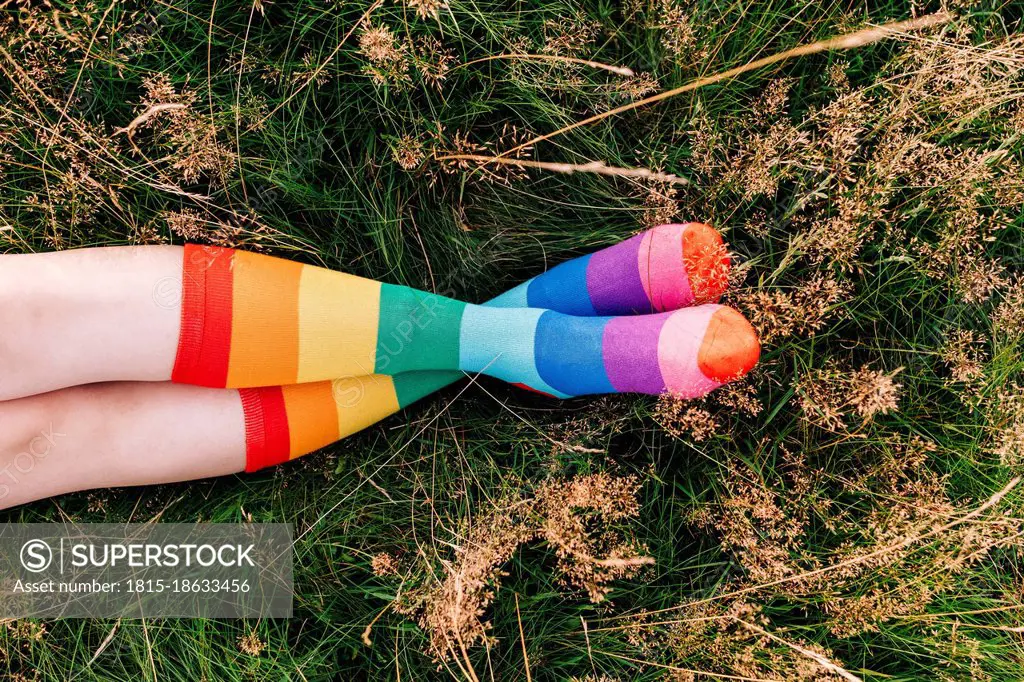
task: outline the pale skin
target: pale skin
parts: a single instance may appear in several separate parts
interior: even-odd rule
[[[0,509],[78,490],[182,481],[239,472],[245,468],[245,425],[237,391],[170,384],[179,332],[183,248],[169,247],[89,249],[51,254],[0,255]]]
[[[168,381],[171,377],[178,340],[181,312],[183,247],[164,246],[85,249],[53,253],[0,256],[0,400],[9,400],[73,386],[105,381]]]

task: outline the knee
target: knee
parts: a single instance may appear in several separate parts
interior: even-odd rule
[[[68,435],[63,432],[63,415],[62,402],[57,395],[45,395],[0,402],[0,423],[5,424],[0,434],[0,469],[14,467],[26,468],[30,466],[28,462],[47,457],[59,444],[60,439]]]
[[[63,449],[69,447],[71,440],[66,430],[64,402],[59,395],[47,394],[0,403],[0,423],[4,427],[0,433],[0,509],[61,492],[53,486],[60,482],[61,471],[66,469],[67,463],[61,455]]]

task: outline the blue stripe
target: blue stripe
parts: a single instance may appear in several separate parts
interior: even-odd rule
[[[591,255],[586,255],[563,263],[529,281],[528,294],[528,307],[554,310],[569,315],[591,317],[597,314],[587,288],[587,267],[590,261]]]
[[[548,311],[528,308],[496,309],[470,305],[465,308],[461,323],[459,368],[468,372],[480,372],[513,383],[521,383],[557,397],[569,397],[548,385],[538,374],[535,363],[534,341],[539,318]]]
[[[603,356],[603,333],[609,317],[574,317],[545,310],[537,324],[536,338],[534,342],[537,372],[546,383],[569,395],[603,394],[616,392],[606,373]]]
[[[484,304],[489,307],[506,308],[528,308],[528,289],[531,279],[500,295]]]

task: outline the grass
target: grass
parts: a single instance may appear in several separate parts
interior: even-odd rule
[[[554,403],[484,379],[459,385],[318,454],[263,473],[177,485],[70,495],[4,512],[5,521],[292,521],[296,528],[296,618],[290,621],[24,621],[0,627],[0,665],[11,679],[525,679],[735,679],[1016,680],[1024,676],[1018,615],[1024,603],[1020,546],[1022,487],[983,507],[1022,471],[1024,310],[1020,163],[1024,122],[1020,4],[950,2],[951,24],[844,52],[828,52],[770,66],[567,132],[535,146],[531,160],[655,169],[689,180],[685,185],[438,160],[447,154],[494,154],[602,111],[817,39],[913,15],[910,3],[770,2],[453,2],[426,19],[404,2],[64,3],[6,5],[0,31],[0,250],[8,252],[191,239],[250,248],[481,302],[558,262],[670,219],[708,221],[725,230],[741,274],[727,297],[762,329],[766,352],[748,386],[759,412],[718,395],[694,406],[634,397]],[[597,605],[565,581],[550,540],[524,542],[487,574],[500,586],[483,609],[492,639],[437,662],[420,617],[447,571],[458,570],[497,501],[532,500],[547,482],[603,473],[637,477],[639,513],[618,518],[580,512],[595,547],[612,531],[657,563],[611,584],[609,599]],[[517,57],[460,65],[494,55],[531,53],[595,61],[651,75],[658,90],[646,92],[626,77],[579,64]],[[146,110],[146,99],[185,104],[184,114],[159,114],[130,134],[115,134]],[[398,576],[376,575],[372,563],[383,552],[397,560]],[[975,335],[954,354],[950,340],[959,329]]]

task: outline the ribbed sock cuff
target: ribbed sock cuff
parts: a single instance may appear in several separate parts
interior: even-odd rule
[[[253,472],[288,461],[290,457],[290,433],[282,387],[244,389],[239,390],[244,414],[246,438],[246,472]]]
[[[232,280],[232,262],[235,252],[231,249],[189,244],[185,246],[182,276],[181,323],[178,348],[171,379],[175,382],[210,387],[222,387],[226,386],[231,342],[233,285]]]

